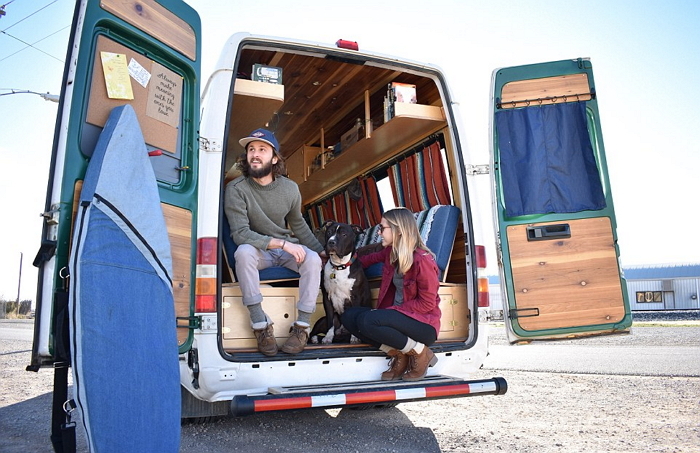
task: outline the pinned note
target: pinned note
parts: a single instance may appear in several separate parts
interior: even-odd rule
[[[174,127],[179,126],[183,79],[181,76],[174,72],[155,62],[153,62],[151,69],[151,81],[149,85],[146,109],[146,115]]]
[[[108,97],[112,99],[121,99],[130,100],[134,99],[129,73],[126,60],[126,54],[107,52],[100,52],[102,65]]]
[[[132,58],[129,63],[128,67],[129,73],[140,85],[146,88],[150,79],[151,75],[139,62]]]

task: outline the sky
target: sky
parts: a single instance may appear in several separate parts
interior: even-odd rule
[[[617,222],[622,266],[700,263],[699,202],[700,141],[694,138],[700,128],[700,57],[700,3],[695,0],[638,1],[618,0],[432,0],[401,0],[337,2],[313,0],[249,2],[245,1],[188,0],[202,19],[202,73],[205,80],[213,69],[225,41],[236,32],[295,38],[333,45],[339,38],[358,42],[361,49],[437,65],[443,69],[461,113],[468,163],[487,164],[489,157],[489,99],[492,70],[502,67],[584,57],[592,60]],[[4,214],[0,223],[0,297],[13,301],[19,294],[21,300],[36,298],[37,272],[32,263],[41,241],[41,222],[58,104],[31,93],[4,95],[10,89],[59,94],[74,5],[74,0],[2,0],[6,16],[0,16],[0,191]],[[497,273],[489,185],[486,177],[473,195],[489,262],[489,273]]]

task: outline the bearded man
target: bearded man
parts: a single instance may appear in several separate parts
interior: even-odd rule
[[[310,328],[310,318],[315,309],[320,287],[323,247],[314,235],[301,214],[301,196],[297,184],[285,176],[286,170],[277,139],[271,131],[258,129],[238,141],[247,150],[237,161],[243,174],[227,184],[225,194],[225,210],[231,229],[231,237],[238,246],[235,255],[235,267],[243,298],[243,303],[250,312],[252,328],[256,337],[259,351],[271,357],[278,352],[271,320],[265,313],[261,304],[263,299],[260,289],[259,270],[274,266],[283,266],[299,273],[299,300],[297,306],[297,319],[290,329],[290,336],[282,347],[282,351],[291,354],[301,353],[306,345]]]

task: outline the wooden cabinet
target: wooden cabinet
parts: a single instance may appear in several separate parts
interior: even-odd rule
[[[441,285],[438,293],[440,298],[440,307],[442,314],[440,331],[438,340],[463,340],[467,338],[469,334],[469,326],[471,319],[470,311],[467,305],[468,300],[466,292],[466,285],[458,285]]]
[[[252,331],[249,310],[243,305],[240,287],[236,284],[223,286],[222,290],[223,294],[222,313],[223,317],[222,326],[222,343],[224,348],[228,350],[257,350],[257,342]],[[297,304],[299,297],[299,291],[297,287],[272,287],[263,285],[260,290],[264,298],[263,307],[264,311],[274,322],[275,337],[280,348],[289,336],[289,329],[297,318]],[[312,325],[324,312],[322,298],[319,292],[316,311],[312,317]]]
[[[296,151],[285,161],[289,177],[298,184],[301,184],[306,181],[312,167],[314,161],[321,153],[321,148],[319,147],[308,146],[304,145]]]

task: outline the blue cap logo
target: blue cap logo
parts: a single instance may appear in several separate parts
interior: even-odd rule
[[[265,129],[260,128],[255,130],[249,134],[250,135],[239,140],[240,145],[246,148],[249,143],[253,141],[262,141],[272,146],[275,150],[279,152],[279,145],[274,133]]]

